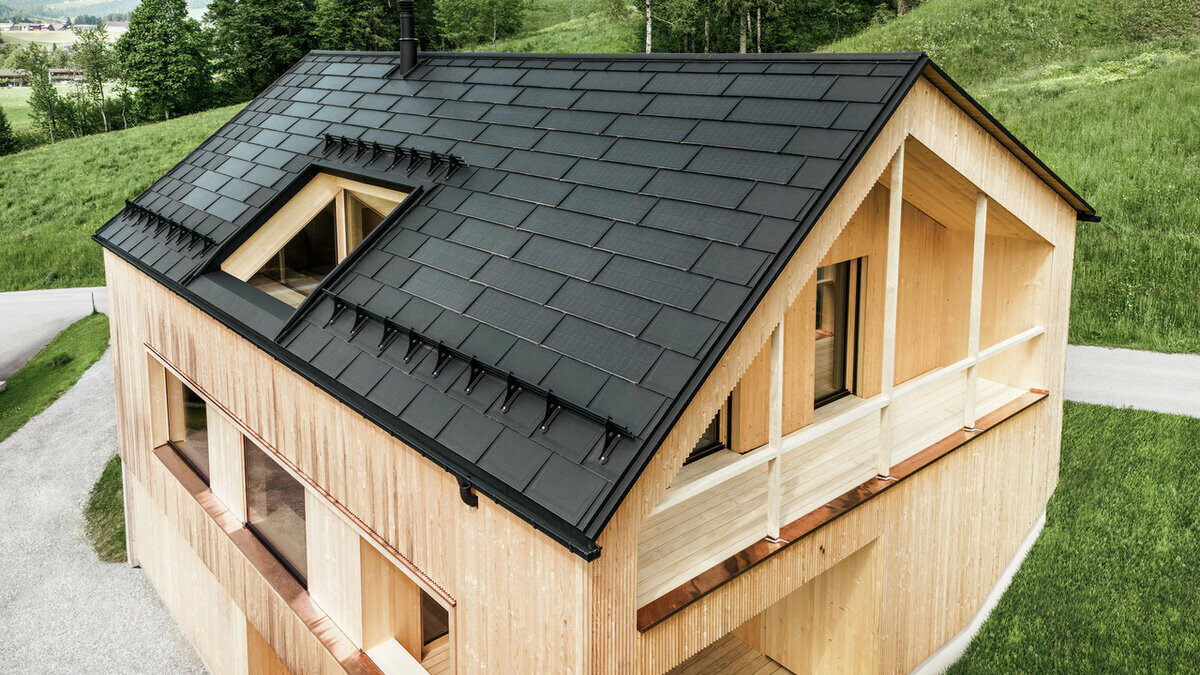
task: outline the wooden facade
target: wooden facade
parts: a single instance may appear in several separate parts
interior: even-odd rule
[[[1076,211],[940,87],[923,77],[910,92],[706,380],[602,534],[600,558],[587,562],[482,494],[475,509],[462,501],[455,478],[200,310],[110,253],[106,255],[132,562],[143,567],[213,672],[663,673],[699,657],[747,664],[761,655],[794,672],[908,672],[966,625],[1040,514],[1057,481],[1064,357]],[[245,527],[243,437],[265,451],[305,487],[309,569],[305,589]],[[853,396],[814,410],[813,312],[817,266],[851,260],[860,262]],[[213,467],[206,486],[166,444],[164,371],[174,374],[207,402]],[[424,593],[446,611],[450,634],[431,647],[404,617]],[[683,466],[697,438],[728,404],[731,451]],[[705,588],[670,608],[660,602],[676,589]],[[843,506],[813,527],[797,525],[836,502]]]

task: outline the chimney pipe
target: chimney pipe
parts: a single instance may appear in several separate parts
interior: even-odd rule
[[[414,5],[413,0],[397,0],[397,5],[400,18],[401,35],[399,48],[400,52],[400,71],[403,78],[417,66],[417,42],[414,27]]]

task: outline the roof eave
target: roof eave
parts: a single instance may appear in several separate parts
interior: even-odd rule
[[[1100,218],[1093,207],[1089,204],[1018,139],[932,60],[928,60],[922,74],[936,87],[985,129],[1076,210],[1078,221],[1091,222],[1099,222]]]

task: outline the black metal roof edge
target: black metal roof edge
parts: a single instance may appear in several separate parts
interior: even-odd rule
[[[840,190],[923,72],[924,68],[931,60],[922,52],[885,105],[826,189],[819,193],[818,200],[757,285],[748,296],[720,336],[712,345],[680,395],[676,397],[667,412],[647,436],[638,456],[631,465],[633,469],[622,476],[596,513],[596,517],[584,530],[587,535],[597,539],[650,461],[717,364],[719,360],[798,249],[834,197]]]
[[[243,115],[247,114],[247,109],[274,88],[274,82],[261,91],[249,101],[228,120],[215,130],[199,144],[142,191],[132,200],[126,200],[134,202],[149,191],[158,180],[169,175],[199,152],[207,141],[221,134],[224,129],[237,122]],[[301,57],[276,80],[290,74],[303,62],[305,57]],[[120,214],[119,213],[110,219],[93,233],[93,239],[99,240],[95,238],[103,229],[115,221]],[[199,266],[188,273],[189,277],[197,273]]]
[[[926,67],[932,70],[943,79],[977,111],[981,114],[1003,134],[1005,138],[1013,143],[1042,170],[1046,172],[1071,197],[1083,205],[1085,209],[1077,209],[1077,219],[1084,222],[1101,222],[1093,207],[1031,151],[1013,134],[961,86],[947,74],[944,70],[931,60],[927,60]]]
[[[523,494],[466,462],[425,434],[405,423],[365,398],[349,390],[332,378],[293,355],[276,342],[250,329],[239,321],[179,284],[158,273],[139,259],[130,255],[99,234],[93,234],[93,240],[143,273],[159,281],[162,285],[225,326],[231,327],[242,337],[377,426],[384,430],[471,487],[476,489],[587,561],[597,559],[601,550],[595,539]]]
[[[797,52],[760,54],[706,53],[535,53],[513,52],[420,52],[418,57],[495,59],[524,61],[533,60],[616,61],[733,61],[752,62],[756,61],[773,62],[818,61],[912,61],[926,54],[919,52]],[[316,55],[366,56],[401,56],[399,51],[347,51],[313,50],[307,54]]]

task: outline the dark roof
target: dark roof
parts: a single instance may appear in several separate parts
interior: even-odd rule
[[[733,336],[928,61],[922,54],[712,56],[427,54],[406,80],[395,75],[398,54],[313,52],[96,233],[98,240],[459,477],[586,557],[597,555],[595,539]],[[409,198],[296,312],[220,272],[218,264],[318,170],[339,173],[413,190]]]

